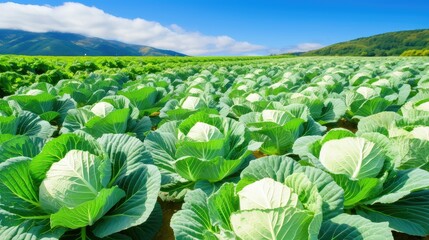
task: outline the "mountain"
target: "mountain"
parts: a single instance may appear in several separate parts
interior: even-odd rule
[[[357,39],[345,42],[335,44],[316,50],[310,51],[302,55],[305,56],[313,56],[317,55],[322,56],[334,55],[345,56],[400,56],[404,51],[411,50],[429,49],[429,29],[423,29],[421,30],[415,30],[392,32]]]
[[[88,37],[77,34],[55,32],[39,33],[29,32],[17,30],[5,30],[0,29],[0,54],[36,55],[59,56],[81,56],[85,55],[92,56],[187,56],[183,54],[169,50],[164,50],[146,46],[128,44],[117,41],[109,40],[98,38]]]

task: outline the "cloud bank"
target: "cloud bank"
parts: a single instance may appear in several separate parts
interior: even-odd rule
[[[34,5],[27,5],[9,2],[5,3],[0,3],[0,28],[15,29],[36,32],[44,32],[53,31],[75,33],[88,36],[121,41],[127,43],[136,44],[177,51],[190,55],[216,55],[220,54],[239,55],[266,49],[264,46],[257,45],[246,42],[238,41],[228,36],[207,36],[198,32],[189,32],[177,25],[164,26],[157,22],[145,20],[141,18],[130,19],[114,16],[103,11],[95,7],[90,7],[79,3],[71,2],[67,2],[60,6]]]
[[[299,52],[307,52],[313,50],[319,49],[323,47],[324,47],[324,45],[317,43],[302,43],[287,49],[286,52],[290,53]]]
[[[269,50],[270,54],[279,54],[290,53],[307,52],[312,50],[316,50],[324,47],[326,45],[323,45],[319,43],[299,43],[301,44],[294,45],[279,49],[271,49]]]

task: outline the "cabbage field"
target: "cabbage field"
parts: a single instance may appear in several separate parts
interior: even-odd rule
[[[0,61],[0,202],[0,239],[50,240],[55,239],[244,239],[323,239],[359,239],[368,240],[391,239],[424,239],[429,233],[429,58],[395,57],[382,58],[338,57],[273,57],[145,58],[37,57],[1,56]]]

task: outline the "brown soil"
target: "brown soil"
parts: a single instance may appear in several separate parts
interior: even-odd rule
[[[259,158],[267,156],[267,155],[259,151],[254,151],[253,154],[256,158]]]
[[[160,112],[154,112],[149,115],[151,117],[155,117],[159,116]]]
[[[170,227],[170,223],[172,215],[181,209],[183,203],[181,202],[163,202],[162,200],[158,199],[158,203],[161,205],[163,217],[161,229],[160,230],[156,236],[155,239],[164,240],[174,240],[174,234],[172,228]]]
[[[172,229],[170,226],[170,222],[172,215],[181,209],[183,203],[181,202],[164,202],[159,199],[158,198],[158,202],[161,206],[163,214],[163,223],[161,228],[155,238],[157,240],[174,240],[174,234]],[[393,235],[395,240],[429,240],[429,236],[425,237],[423,237],[411,236],[406,234],[395,232],[393,230]]]
[[[353,132],[354,133],[356,133],[358,129],[357,128],[357,123],[351,122],[344,118],[341,118],[336,124],[332,125],[327,125],[327,131],[331,130],[333,128],[344,128]]]
[[[183,202],[165,202],[159,199],[158,198],[158,202],[161,206],[163,215],[163,221],[162,226],[155,238],[157,240],[174,240],[174,234],[172,229],[170,226],[171,217],[172,217],[174,213],[181,209]],[[339,120],[336,124],[332,126],[328,126],[328,131],[333,128],[337,128],[339,127],[347,129],[355,133],[357,130],[357,123],[350,122],[343,118]],[[394,240],[429,240],[429,236],[423,237],[411,236],[403,233],[393,232]],[[259,151],[254,151],[253,154],[256,158],[266,157],[267,155]]]
[[[429,240],[429,236],[424,237],[412,236],[402,233],[397,232],[393,232],[394,239],[397,240]]]

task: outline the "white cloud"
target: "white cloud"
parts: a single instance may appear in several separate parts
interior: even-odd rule
[[[90,7],[79,3],[71,2],[67,2],[60,6],[34,5],[27,5],[8,2],[6,3],[0,3],[0,28],[6,28],[37,32],[55,31],[82,34],[87,36],[96,37],[149,46],[177,51],[191,55],[241,54],[245,54],[253,51],[264,50],[264,46],[257,45],[246,42],[237,41],[228,36],[207,36],[197,32],[189,32],[175,24],[166,27],[157,22],[144,20],[140,18],[130,19],[113,16],[95,7]]]
[[[324,47],[324,45],[317,43],[302,43],[300,44],[299,44],[287,49],[286,52],[290,53],[299,52],[307,52],[313,50],[319,49],[323,47]]]
[[[270,49],[269,52],[271,54],[279,54],[290,53],[303,52],[307,52],[313,50],[319,49],[324,47],[325,46],[319,43],[300,43],[300,44],[288,46],[288,47],[277,49]]]

